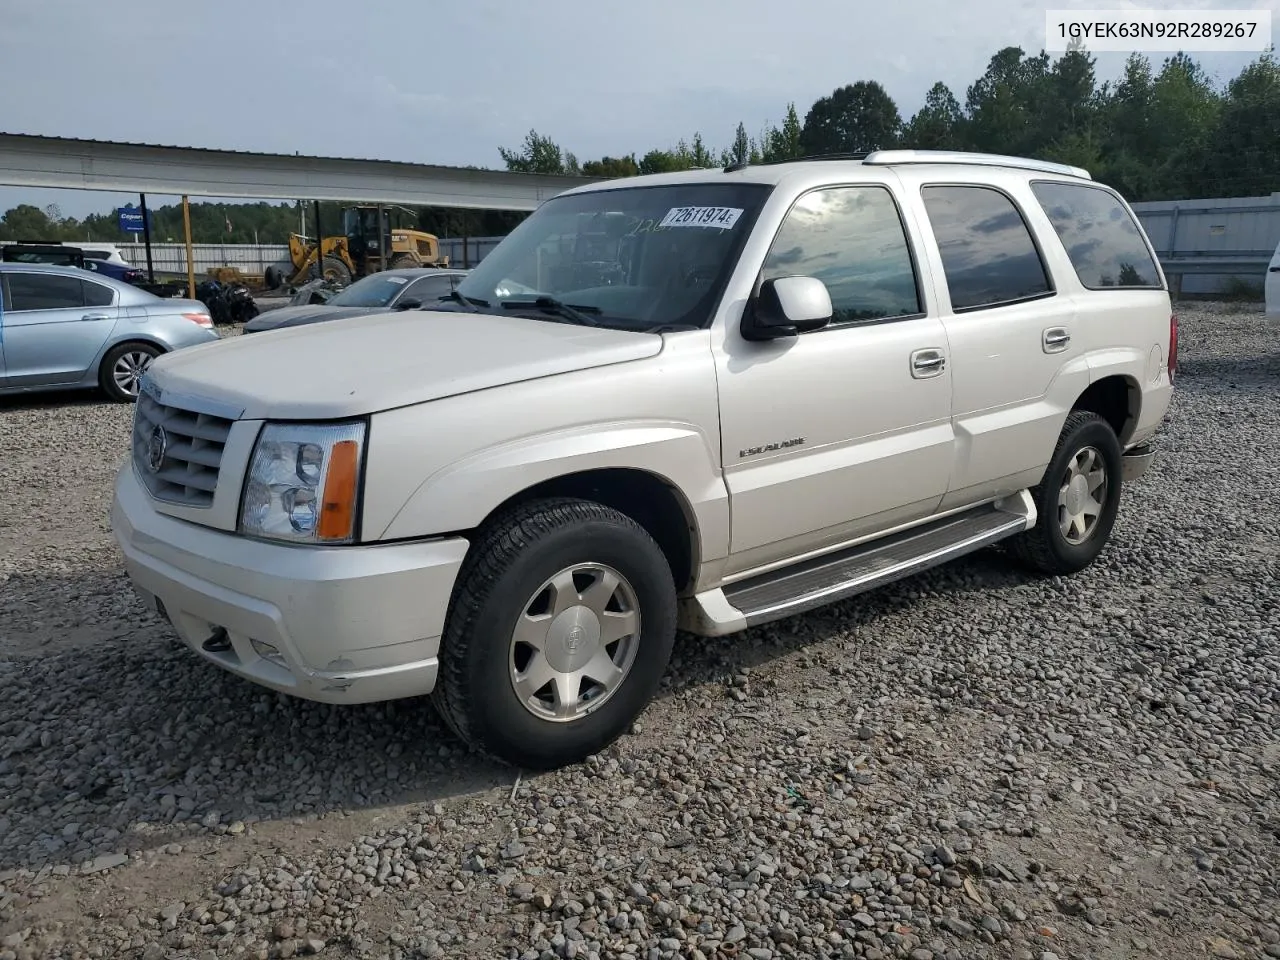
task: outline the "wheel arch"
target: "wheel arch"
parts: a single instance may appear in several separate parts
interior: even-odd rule
[[[103,372],[102,368],[107,356],[114,350],[122,346],[134,344],[142,344],[156,348],[161,355],[172,352],[174,348],[162,340],[150,334],[131,331],[129,335],[108,340],[100,350],[90,369],[94,376],[100,376]]]
[[[502,514],[530,501],[562,497],[569,497],[595,502],[615,509],[631,518],[649,533],[667,558],[678,594],[691,588],[700,562],[700,542],[697,518],[692,506],[676,484],[654,472],[634,467],[602,467],[581,470],[552,477],[533,484],[508,497],[489,512],[479,526],[485,526]]]
[[[1123,447],[1135,431],[1140,419],[1142,403],[1142,390],[1135,378],[1124,374],[1111,374],[1093,381],[1076,400],[1071,409],[1075,411],[1090,411],[1103,418],[1114,430]]]

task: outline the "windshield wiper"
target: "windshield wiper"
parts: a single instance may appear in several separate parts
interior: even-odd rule
[[[533,299],[519,300],[511,299],[500,301],[503,309],[537,309],[552,313],[586,326],[599,327],[604,325],[589,314],[599,315],[602,311],[598,307],[583,305],[574,305],[566,304],[550,296],[540,296]]]
[[[468,297],[455,290],[439,299],[446,300],[460,303],[468,307],[473,311],[477,311],[481,307],[489,307],[488,301]]]

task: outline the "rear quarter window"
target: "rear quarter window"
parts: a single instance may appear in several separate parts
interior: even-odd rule
[[[90,281],[81,281],[84,298],[84,305],[89,306],[108,306],[112,304],[115,298],[115,291],[111,288],[102,284]]]
[[[1051,181],[1039,181],[1031,185],[1034,194],[1053,226],[1082,285],[1088,289],[1131,288],[1161,288],[1159,272],[1134,218],[1111,192],[1100,187]]]

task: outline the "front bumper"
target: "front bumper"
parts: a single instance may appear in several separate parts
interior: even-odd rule
[[[302,698],[331,703],[363,703],[423,695],[435,688],[439,643],[454,582],[469,545],[462,538],[346,547],[307,547],[259,542],[157,513],[128,462],[117,475],[112,514],[113,533],[124,554],[126,571],[143,600],[168,619],[184,642],[206,659],[257,684]]]

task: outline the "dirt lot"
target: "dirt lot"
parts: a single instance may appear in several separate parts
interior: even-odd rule
[[[662,695],[628,738],[582,767],[530,778],[463,753],[423,702],[343,709],[286,700],[225,675],[182,648],[130,593],[108,530],[111,477],[125,454],[130,410],[87,395],[0,403],[0,960],[41,957],[572,957],[1091,958],[1280,957],[1279,849],[1280,551],[1280,336],[1255,309],[1202,304],[1184,309],[1181,388],[1152,473],[1127,491],[1113,543],[1097,566],[1071,580],[1034,581],[992,551],[851,602],[720,642],[683,637]]]

